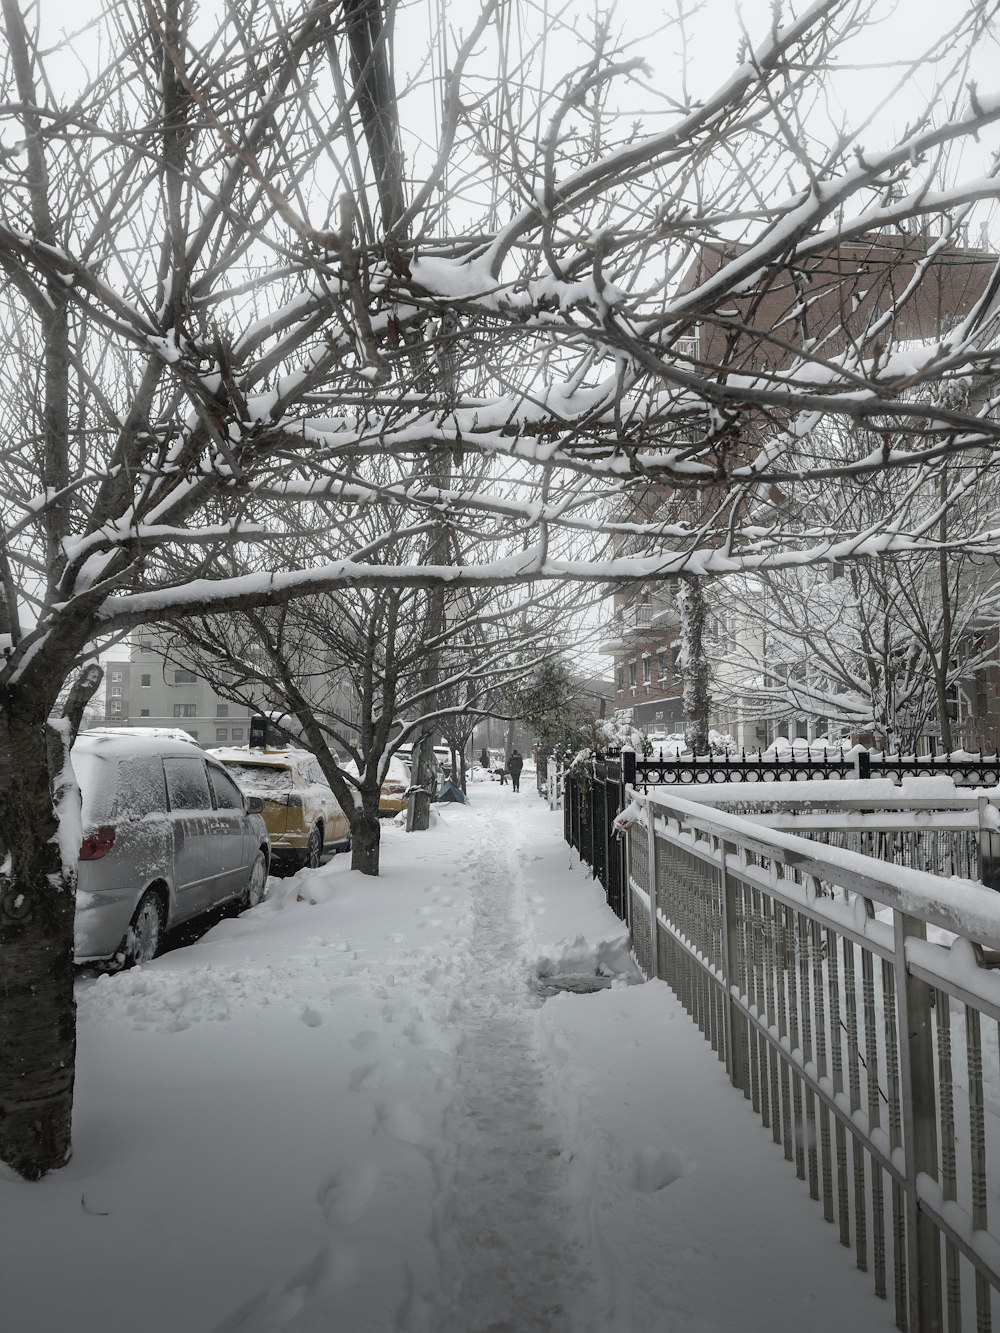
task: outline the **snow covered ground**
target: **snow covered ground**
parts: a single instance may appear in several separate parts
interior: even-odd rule
[[[0,1174],[0,1304],[4,1327],[22,1333],[463,1333],[856,1333],[893,1328],[892,1315],[844,1250],[664,983],[630,984],[625,931],[561,838],[561,818],[538,799],[528,780],[521,793],[485,781],[471,788],[472,806],[445,805],[426,835],[384,828],[384,873],[377,881],[351,873],[347,856],[272,884],[270,901],[241,918],[223,921],[197,943],[115,978],[81,977],[74,1159],[64,1170],[34,1186]],[[537,976],[598,971],[619,976],[596,993],[544,995]]]

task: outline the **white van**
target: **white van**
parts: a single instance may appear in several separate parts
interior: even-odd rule
[[[80,851],[75,925],[77,962],[99,961],[118,968],[155,958],[165,930],[231,900],[253,907],[264,898],[271,850],[259,802],[249,803],[225,769],[188,740],[123,728],[80,733],[70,756],[82,796],[83,838]]]

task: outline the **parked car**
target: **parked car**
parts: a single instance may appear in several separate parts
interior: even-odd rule
[[[446,774],[451,772],[451,751],[448,746],[440,744],[433,747],[433,751],[436,758],[439,771]],[[396,752],[396,756],[412,768],[412,745],[402,745]]]
[[[411,785],[411,779],[409,762],[394,754],[390,759],[386,775],[381,785],[378,812],[379,816],[392,816],[406,808],[406,795]],[[356,777],[358,770],[353,761],[345,760],[342,765],[343,770]]]
[[[396,755],[390,759],[386,775],[381,785],[378,812],[380,816],[394,815],[406,808],[406,794],[411,784],[410,770],[405,762]]]
[[[252,908],[264,897],[270,860],[269,838],[258,807],[250,805],[224,769],[201,751],[195,742],[136,728],[109,728],[80,733],[72,750],[72,765],[82,793],[83,837],[80,850],[76,919],[76,961],[125,966],[155,958],[166,930],[232,899]]]
[[[323,774],[318,762],[310,752],[294,748],[251,748],[244,746],[215,749],[208,752],[223,765],[246,795],[259,797],[263,802],[263,815],[275,860],[287,867],[318,866],[325,851],[347,850],[351,845],[350,823]]]

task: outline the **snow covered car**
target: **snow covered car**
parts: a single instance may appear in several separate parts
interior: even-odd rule
[[[76,961],[126,966],[156,957],[165,930],[231,900],[253,907],[264,897],[271,853],[264,821],[220,765],[208,758],[191,739],[174,738],[139,728],[107,728],[79,734],[70,758],[82,795],[82,831],[75,924]]]
[[[378,812],[380,816],[394,815],[406,808],[406,794],[411,785],[410,772],[406,764],[394,755],[390,761],[386,775],[381,785]]]
[[[292,748],[252,748],[245,746],[214,749],[209,753],[223,765],[246,795],[259,797],[263,802],[263,816],[269,835],[274,859],[287,867],[318,866],[325,851],[347,850],[351,842],[349,821],[326,780],[315,757],[308,751]]]
[[[409,763],[397,755],[393,755],[390,759],[387,771],[380,788],[378,812],[379,816],[393,816],[406,808],[406,794],[411,788],[411,779]],[[358,771],[353,761],[346,760],[342,765],[344,772],[356,778]]]

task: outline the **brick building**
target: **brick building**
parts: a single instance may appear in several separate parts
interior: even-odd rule
[[[779,375],[787,385],[795,348],[808,345],[820,359],[841,356],[853,350],[867,358],[882,354],[877,344],[862,341],[877,318],[892,312],[884,342],[891,350],[906,342],[928,342],[970,313],[993,274],[996,256],[978,248],[952,245],[936,251],[934,237],[878,232],[865,240],[840,243],[794,265],[756,275],[753,289],[707,315],[688,331],[676,350],[700,373],[715,380],[735,372]],[[683,729],[682,684],[676,664],[680,627],[673,580],[662,579],[616,592],[600,650],[612,657],[616,710],[647,732],[669,734]],[[631,499],[623,517],[686,518],[701,525],[714,511],[720,492],[709,487],[694,499],[665,487],[651,487]],[[735,418],[724,444],[747,456],[784,424],[778,412],[747,408]],[[745,247],[706,242],[678,286],[678,297],[702,287],[726,264],[745,253]],[[760,719],[745,724],[737,712],[711,719],[749,749],[774,738]],[[725,654],[733,627],[710,615],[707,640],[715,669],[726,671]],[[801,735],[812,729],[812,720],[802,719]],[[895,308],[919,276],[915,292]],[[759,672],[767,674],[768,662],[759,660]],[[702,428],[692,421],[693,441]]]

